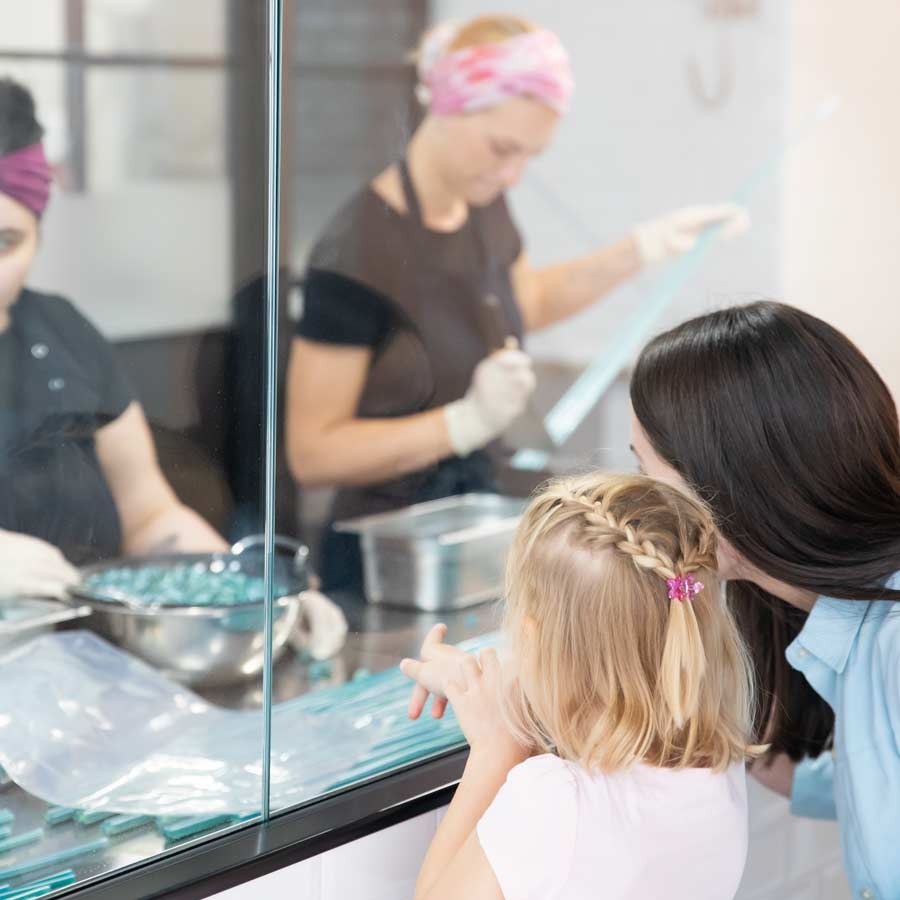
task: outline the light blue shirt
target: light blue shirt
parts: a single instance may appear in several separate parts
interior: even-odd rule
[[[835,711],[834,751],[796,766],[791,807],[797,815],[838,819],[845,868],[854,896],[868,900],[900,900],[900,603],[837,600],[819,597],[800,633],[786,651],[788,661]],[[900,586],[900,572],[889,583],[892,588]]]

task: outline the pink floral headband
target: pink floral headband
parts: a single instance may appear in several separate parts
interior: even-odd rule
[[[452,52],[447,51],[457,32],[456,26],[444,25],[433,30],[423,45],[418,63],[419,85],[416,96],[437,115],[448,115],[481,110],[495,106],[512,97],[531,96],[561,113],[567,111],[574,86],[574,81],[568,55],[556,35],[546,30],[533,31],[493,43],[463,48]]]
[[[692,573],[684,576],[679,576],[675,578],[666,580],[668,591],[668,598],[671,600],[677,600],[683,602],[691,599],[702,591],[704,587],[703,583],[696,580]]]

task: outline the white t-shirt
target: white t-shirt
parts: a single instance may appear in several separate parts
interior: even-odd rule
[[[611,775],[590,772],[578,765],[548,754],[531,758],[511,770],[506,781],[477,826],[477,836],[507,900],[728,900],[737,892],[747,853],[747,809],[745,768],[740,763],[719,774],[707,769],[671,770],[642,765]]]

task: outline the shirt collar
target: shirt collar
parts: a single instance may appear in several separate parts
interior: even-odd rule
[[[861,627],[873,601],[843,600],[826,597],[818,597],[801,631],[788,649],[793,652],[800,646],[823,662],[837,673],[843,672],[856,641]]]

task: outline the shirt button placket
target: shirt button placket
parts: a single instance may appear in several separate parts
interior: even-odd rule
[[[32,345],[30,349],[31,355],[37,360],[43,360],[48,357],[50,350],[47,344],[39,342]],[[66,382],[64,378],[60,377],[54,377],[49,379],[48,384],[48,389],[53,392],[59,392],[65,388]]]
[[[860,891],[860,897],[864,900],[876,900],[876,894],[870,888],[865,888]]]

